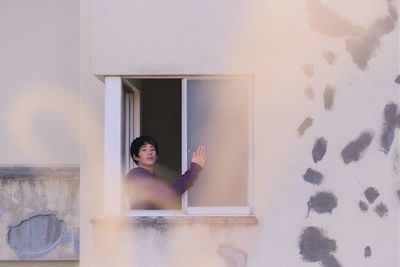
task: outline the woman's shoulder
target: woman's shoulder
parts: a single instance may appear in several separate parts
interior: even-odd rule
[[[148,177],[155,177],[154,173],[153,173],[146,169],[141,167],[136,167],[132,169],[131,169],[126,176],[128,178]]]

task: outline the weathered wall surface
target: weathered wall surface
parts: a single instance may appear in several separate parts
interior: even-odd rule
[[[94,226],[97,249],[105,252],[94,255],[96,266],[108,266],[118,259],[119,266],[278,266],[383,266],[394,267],[399,265],[399,154],[399,60],[398,1],[329,1],[315,0],[293,1],[135,1],[114,1],[96,0],[93,4],[93,71],[97,74],[194,74],[249,73],[254,75],[254,213],[259,219],[258,225],[222,226],[216,227],[206,223],[193,225],[164,226],[127,224],[123,227],[99,223]]]
[[[0,260],[79,260],[79,166],[60,167],[0,167],[1,184],[0,199],[1,206],[0,211],[0,235],[3,242],[0,252]]]

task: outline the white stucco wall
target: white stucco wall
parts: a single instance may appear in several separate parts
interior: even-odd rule
[[[93,5],[92,72],[99,75],[184,74],[254,74],[254,214],[260,220],[257,226],[216,227],[208,224],[175,226],[161,230],[155,226],[137,227],[131,226],[114,228],[100,224],[94,226],[97,249],[111,253],[91,254],[98,266],[111,264],[117,255],[121,266],[136,263],[140,266],[311,266],[334,266],[325,255],[333,256],[342,266],[398,266],[399,236],[398,225],[399,156],[398,131],[399,125],[395,123],[390,132],[396,134],[392,144],[388,138],[382,142],[382,135],[396,118],[385,122],[384,113],[390,103],[397,107],[399,85],[394,81],[399,74],[399,41],[397,11],[398,1],[343,1],[328,3],[316,0],[292,1],[167,1],[118,1],[94,0]],[[300,252],[302,242],[309,236],[319,249],[320,241],[308,235],[310,229],[318,231],[336,242],[337,250],[332,249],[320,258],[309,255],[317,251],[307,246]],[[326,203],[321,205],[321,215],[310,198],[322,191],[336,198],[337,204],[328,213]],[[313,148],[320,137],[327,141],[326,152],[319,161],[313,158]],[[309,167],[324,175],[321,184],[306,182],[303,177]],[[364,193],[369,186],[379,191],[379,198],[369,204]],[[313,119],[312,125],[297,131],[306,116]],[[388,211],[380,216],[374,210],[381,202]],[[361,157],[349,163],[349,152],[361,152]],[[227,253],[222,255],[217,252],[226,244],[230,245]],[[333,54],[332,63],[323,56],[327,51]],[[352,50],[351,45],[359,39],[359,50]],[[370,247],[373,255],[365,257],[365,247]],[[361,200],[369,209],[363,212],[359,206]],[[356,140],[364,132],[371,143],[364,139]],[[238,263],[247,254],[247,263]],[[237,260],[237,265],[226,263]]]

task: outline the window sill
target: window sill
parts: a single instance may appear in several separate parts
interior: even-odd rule
[[[244,216],[189,216],[184,216],[129,216],[96,218],[91,220],[91,223],[94,225],[124,224],[133,225],[163,225],[167,224],[172,225],[187,225],[200,224],[223,225],[248,225],[250,226],[258,224],[258,217],[250,215]]]

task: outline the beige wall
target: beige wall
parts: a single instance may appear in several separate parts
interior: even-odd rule
[[[92,9],[92,0],[81,0],[80,5],[80,56],[81,77],[80,81],[81,93],[81,180],[80,189],[81,187],[80,215],[80,229],[81,243],[80,266],[95,266],[93,262],[97,254],[94,249],[91,219],[100,216],[103,203],[102,193],[103,187],[104,137],[104,84],[97,79],[93,74],[92,69],[92,23],[91,19]]]
[[[93,71],[97,74],[165,74],[186,73],[190,74],[205,73],[230,73],[250,70],[243,70],[243,61],[238,61],[236,49],[248,34],[247,29],[248,19],[252,20],[249,13],[250,3],[236,0],[230,1],[181,1],[177,0],[167,1],[131,1],[119,0],[115,1],[97,0],[93,2]]]
[[[0,164],[79,164],[79,0],[39,0],[35,1],[17,0],[0,0],[0,31],[1,35],[0,54],[1,59],[0,66],[1,93],[0,104],[0,145],[2,149],[0,156]]]

